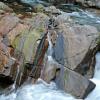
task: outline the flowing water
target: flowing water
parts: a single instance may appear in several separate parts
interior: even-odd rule
[[[48,84],[41,80],[38,81],[40,81],[39,84],[33,85],[29,85],[25,86],[20,89],[15,93],[13,93],[7,96],[3,95],[0,97],[0,100],[74,100],[74,98],[68,94],[65,94],[64,92],[57,89],[55,83],[51,82],[52,83]]]
[[[65,93],[62,91],[58,89],[57,88],[55,83],[53,82],[52,82],[49,84],[48,84],[42,80],[40,79],[39,79],[36,85],[32,85],[32,84],[25,86],[22,87],[15,92],[12,93],[6,96],[7,95],[2,95],[0,96],[0,100],[78,100],[76,99],[70,95]],[[90,79],[96,84],[96,88],[93,91],[86,99],[87,100],[100,100],[100,93],[99,95],[100,89],[100,54],[99,52],[96,56],[96,63],[95,74],[93,79]],[[50,55],[48,58],[49,60],[53,58]]]
[[[49,84],[48,84],[42,80],[40,79],[38,79],[38,81],[36,85],[32,85],[32,84],[25,86],[22,87],[15,92],[14,92],[7,96],[3,95],[0,96],[0,100],[78,100],[76,99],[70,95],[65,93],[62,91],[58,89],[57,88],[55,83],[53,82],[52,82]],[[93,79],[90,79],[96,84],[96,88],[93,91],[85,100],[100,100],[100,92],[99,94],[100,90],[100,53],[97,53],[96,56],[96,63],[95,70],[95,74]]]
[[[19,64],[17,67],[17,72],[14,83],[13,83],[12,87],[13,91],[16,87],[16,84],[19,72]]]
[[[33,85],[32,84],[25,86],[22,87],[15,92],[11,93],[12,94],[5,96],[7,95],[2,95],[0,96],[0,100],[75,100],[74,97],[73,97],[69,94],[67,94],[57,88],[55,83],[54,82],[50,82],[50,84],[48,84],[41,79],[38,79],[37,84]],[[49,46],[47,54],[48,56],[48,62],[52,63],[52,61],[54,61],[52,57],[53,50],[53,46],[51,40],[51,33],[48,32],[47,38],[49,43]],[[13,86],[15,87],[16,82],[18,74],[17,76],[16,74],[16,78]],[[18,72],[19,74],[19,71]]]
[[[66,93],[62,91],[57,88],[55,83],[53,82],[52,82],[49,84],[48,84],[42,80],[40,79],[38,79],[37,84],[33,85],[31,84],[24,86],[23,86],[16,91],[11,93],[12,94],[6,95],[4,95],[4,94],[0,96],[0,100],[78,100],[76,99],[72,96],[71,95]],[[99,94],[100,90],[100,53],[97,53],[96,55],[96,59],[95,74],[93,79],[91,79],[96,85],[96,87],[88,96],[85,100],[100,100],[100,92]],[[82,24],[87,23],[89,24],[94,23],[96,24],[94,25],[100,25],[100,18],[96,17],[92,15],[87,12],[86,12],[80,11],[82,12],[78,12],[66,13],[66,14],[74,18],[78,23]],[[49,48],[48,51],[48,61],[53,61],[52,54],[53,50],[52,52],[52,44],[50,40],[50,33],[48,33]],[[18,74],[17,76],[16,74],[16,78],[13,86],[15,87],[16,82]],[[19,74],[19,70],[18,68],[18,72]],[[87,22],[91,22],[89,23]]]
[[[100,100],[100,53],[97,53],[96,56],[96,61],[95,72],[94,77],[95,78],[91,79],[96,85],[96,87],[93,91],[87,98],[86,100]]]

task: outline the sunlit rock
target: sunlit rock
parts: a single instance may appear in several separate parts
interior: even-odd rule
[[[99,35],[97,29],[94,27],[89,25],[85,25],[81,26],[82,25],[77,25],[69,26],[62,24],[62,26],[60,26],[60,30],[61,28],[60,32],[63,34],[64,40],[64,53],[65,51],[64,56],[65,66],[73,70],[77,68],[77,67],[84,59],[87,54],[87,52],[96,47],[96,39],[98,36]],[[88,65],[85,66],[89,69],[91,67]],[[82,70],[77,71],[80,73],[81,71]],[[80,64],[80,68],[82,67]],[[92,68],[95,66],[91,66]],[[93,76],[93,73],[92,74]]]

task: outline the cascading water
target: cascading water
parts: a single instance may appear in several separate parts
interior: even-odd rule
[[[14,83],[12,86],[12,89],[15,89],[16,88],[16,84],[19,72],[19,64],[17,67],[17,72]]]
[[[48,54],[48,61],[53,61],[52,54],[53,52],[52,45],[50,37],[51,32],[50,34],[48,31],[47,38],[49,43]]]
[[[40,79],[38,79],[37,84],[33,85],[32,84],[25,86],[24,86],[16,91],[17,92],[14,92],[7,96],[3,95],[0,96],[0,100],[24,100],[22,99],[27,100],[76,100],[75,98],[70,95],[65,93],[57,88],[55,83],[54,82],[50,82],[50,84],[48,84],[42,80]],[[53,47],[51,40],[51,36],[50,38],[51,33],[48,32],[47,37],[49,43],[48,54],[47,53],[48,57],[48,62],[52,63],[54,61],[52,57],[53,50],[52,46]],[[14,81],[14,86],[15,86],[17,78],[19,71],[18,69],[18,72],[16,76],[15,83]]]
[[[4,95],[0,96],[0,100],[76,100],[74,98],[70,96],[70,95],[58,90],[56,87],[55,83],[51,82],[52,83],[48,84],[40,80],[41,82],[39,84],[33,85],[29,85],[25,86],[18,90],[17,91],[15,94],[13,91],[13,93],[7,96]]]
[[[96,85],[96,87],[93,91],[86,99],[87,100],[100,100],[100,53],[97,53],[96,56],[96,61],[95,72],[94,77],[95,78],[91,79]]]

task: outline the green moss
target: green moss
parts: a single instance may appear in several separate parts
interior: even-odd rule
[[[26,37],[24,36],[27,35],[28,31],[26,30],[24,30],[24,31],[19,34],[21,35],[18,35],[12,43],[12,45],[14,48],[18,48],[17,47],[19,44],[22,37]]]
[[[44,12],[44,6],[41,4],[37,4],[34,8],[36,12]]]
[[[28,61],[32,60],[31,59],[34,55],[35,49],[36,51],[37,43],[37,39],[41,38],[40,37],[40,33],[35,30],[33,30],[28,34],[27,38],[24,43],[23,48],[23,52],[25,56],[25,60]]]

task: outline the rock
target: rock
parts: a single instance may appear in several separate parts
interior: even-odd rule
[[[30,76],[35,79],[36,79],[40,78],[41,72],[42,68],[43,70],[43,65],[45,54],[47,51],[49,43],[48,44],[47,38],[47,34],[44,34],[44,35],[40,41],[40,42],[37,48],[33,62],[31,74]]]
[[[93,49],[89,49],[89,50],[86,54],[86,55],[82,61],[77,67],[76,69],[75,67],[75,71],[81,74],[82,75],[83,75],[88,78],[92,78],[94,75],[95,65],[96,63],[95,56],[98,50],[99,50],[98,45],[94,48]]]
[[[34,57],[37,49],[38,44],[37,41],[40,37],[40,34],[36,31],[34,29],[29,31],[30,30],[25,29],[19,36],[17,36],[13,42],[13,47],[15,48],[14,55],[14,57],[18,60],[17,62],[19,63],[15,63],[12,67],[11,75],[15,77],[13,78],[14,80],[16,76],[15,72],[18,70],[16,69],[15,71],[14,67],[15,65],[17,69],[18,64],[19,66],[19,71],[20,69],[19,74],[17,80],[17,85],[21,85],[27,78],[30,72],[24,65],[26,64],[24,63],[28,63],[33,62]]]
[[[42,13],[32,13],[32,15],[33,15],[31,19],[27,18],[24,19],[24,22],[27,24],[31,25],[32,27],[33,28],[38,31],[42,33],[46,32],[46,25],[49,18],[48,16]]]
[[[78,99],[83,99],[95,88],[95,84],[94,83],[90,81],[86,78],[79,74],[69,69],[64,67],[64,66],[57,63],[53,61],[52,62],[54,63],[48,62],[47,61],[46,65],[43,70],[41,77],[42,79],[49,83],[51,80],[55,81],[58,87],[59,88],[63,90],[68,93],[72,94],[74,96]]]
[[[13,81],[11,77],[9,76],[10,74],[10,69],[12,64],[14,64],[15,60],[11,58],[10,54],[12,49],[12,48],[6,46],[5,44],[1,43],[0,44],[0,85],[2,83],[7,85],[5,85],[6,87],[9,83],[9,85],[13,83]],[[5,82],[5,80],[6,80],[6,81]]]
[[[44,10],[44,6],[42,4],[38,4],[34,6],[35,13],[36,12],[43,12]]]
[[[35,58],[37,58],[37,56],[41,56],[40,60],[38,57],[39,62],[38,60],[38,64],[40,65],[35,65],[33,66],[34,65],[30,66],[32,65],[28,66],[33,68],[35,66],[36,68],[36,73],[37,71],[40,72],[35,74],[35,72],[33,73],[35,78],[39,76],[41,69],[39,68],[38,70],[38,67],[43,66],[39,64],[42,62],[44,55],[44,54],[40,54],[40,51],[39,52],[40,55],[37,55],[36,57],[37,52],[38,54],[38,49],[41,49],[39,48],[38,47],[38,46],[40,42],[41,41],[39,41],[44,34],[45,32],[45,24],[46,24],[45,22],[46,18],[49,18],[41,15],[44,15],[42,14],[37,15],[39,14],[35,15],[31,20],[26,19],[24,20],[27,25],[31,26],[31,28],[27,30],[27,28],[20,34],[16,37],[13,43],[13,47],[17,50],[22,53],[24,58],[23,61],[24,59],[24,64],[27,63],[34,63]],[[30,70],[29,70],[25,67],[24,66],[21,68],[23,72],[22,73],[21,79],[20,81],[21,85],[27,78],[30,73]],[[43,53],[45,51],[44,49]],[[21,73],[20,74],[21,76]]]
[[[56,41],[56,42],[53,48],[54,49],[53,56],[54,59],[61,64],[64,65],[64,38],[62,34],[63,33],[58,33],[57,36],[58,34]]]
[[[46,13],[51,14],[59,14],[57,15],[61,14],[61,11],[54,6],[49,6],[51,7],[46,7],[45,10]]]
[[[7,11],[13,12],[11,11],[14,11],[2,2],[0,2],[0,10]]]
[[[64,56],[65,66],[73,70],[77,68],[77,67],[84,59],[87,54],[87,52],[96,47],[96,39],[98,36],[98,32],[96,28],[92,26],[88,25],[78,25],[68,26],[65,24],[66,25],[62,24],[64,25],[60,26],[60,33],[62,33],[64,38]],[[89,67],[89,66],[90,65],[86,66]],[[93,65],[92,67],[94,67]],[[88,62],[88,59],[87,60]]]
[[[25,32],[27,30],[29,30],[29,26],[24,24],[19,23],[16,25],[17,26],[13,28],[7,35],[8,38],[10,42],[10,45],[13,45],[13,43],[16,37],[21,34]]]
[[[8,57],[6,55],[7,47],[2,43],[0,43],[0,72],[3,72],[4,66],[6,66],[6,65],[8,61]]]
[[[7,86],[15,82],[16,80],[16,83],[18,86],[22,84],[27,78],[30,72],[30,70],[25,67],[25,64],[28,63],[33,62],[37,48],[39,44],[41,38],[44,34],[46,32],[45,25],[46,27],[46,22],[48,18],[47,16],[41,13],[37,13],[29,19],[30,18],[26,18],[22,20],[17,17],[17,15],[9,14],[3,14],[5,15],[1,16],[0,27],[0,81],[1,79],[0,84],[3,83],[5,84],[5,80],[9,80],[8,81],[6,85]],[[40,62],[44,59],[42,57],[39,62]]]
[[[89,7],[93,7],[100,8],[100,0],[86,0],[88,1],[84,0],[76,0],[77,3],[79,3],[84,6]]]
[[[57,21],[59,26],[59,23],[62,24],[64,23],[69,24],[73,22],[73,21],[67,13],[62,13],[61,15],[57,16],[56,21],[56,23]]]
[[[49,2],[56,5],[60,3],[66,3],[66,0],[46,0]]]
[[[0,24],[0,62],[1,60],[0,65],[0,84],[7,84],[4,86],[7,86],[11,84],[15,81],[16,77],[16,74],[18,69],[17,67],[19,64],[19,62],[22,63],[21,65],[20,63],[21,67],[23,63],[20,59],[23,57],[19,56],[21,57],[20,58],[16,57],[15,48],[11,47],[13,46],[13,42],[18,35],[26,29],[28,29],[28,26],[26,25],[22,25],[24,24],[19,23],[19,19],[14,15],[10,14],[4,14],[1,19]],[[4,80],[8,80],[7,82]],[[20,53],[19,53],[20,56],[21,55]],[[25,59],[21,59],[23,60]]]
[[[37,32],[37,31],[33,29],[33,31],[32,29],[29,33],[28,31],[24,31],[24,33],[20,34],[16,39],[15,37],[15,42],[14,40],[13,45],[15,48],[16,49],[24,54],[25,60],[27,62],[31,62],[35,55],[35,52],[37,48],[38,43],[37,42],[37,41],[40,37],[41,34]]]
[[[50,83],[50,81],[51,81],[55,78],[56,74],[56,71],[58,67],[56,63],[52,63],[47,61],[44,68],[43,69],[42,73],[41,78],[48,83]]]
[[[95,84],[94,83],[90,81],[86,78],[77,73],[73,71],[68,69],[69,68],[65,68],[64,73],[64,88],[66,92],[70,93],[76,97],[80,99],[84,99],[95,87]]]
[[[60,10],[56,9],[54,6],[50,6],[45,8],[45,13],[51,13],[54,15],[59,15],[56,19],[58,22],[54,24],[54,30],[49,30],[51,34],[51,41],[53,45],[54,53],[53,52],[53,57],[56,62],[46,62],[43,72],[41,76],[45,81],[49,83],[49,82],[53,80],[57,83],[60,88],[70,93],[78,98],[84,98],[95,86],[92,82],[88,80],[84,77],[78,74],[79,73],[85,76],[90,74],[90,76],[93,75],[94,58],[95,53],[94,50],[96,47],[96,43],[95,41],[98,36],[97,32],[98,32],[96,28],[92,26],[88,25],[77,25],[72,21],[74,20],[70,20],[70,17],[65,15],[65,16],[58,14],[61,14]],[[7,84],[11,84],[15,82],[19,86],[25,82],[30,74],[30,70],[33,68],[37,68],[35,69],[35,73],[33,69],[33,78],[34,76],[33,83],[34,83],[36,79],[40,77],[42,66],[43,68],[43,62],[45,53],[48,47],[48,44],[47,39],[44,45],[44,48],[41,49],[39,44],[40,44],[41,37],[47,32],[46,27],[48,23],[49,18],[47,15],[40,12],[41,10],[39,9],[43,6],[39,6],[39,7],[40,8],[36,7],[37,12],[39,11],[39,13],[33,13],[32,14],[31,18],[29,18],[24,15],[17,15],[13,13],[13,14],[2,12],[4,13],[3,15],[1,10],[0,21],[0,82],[2,83],[6,83],[5,80],[8,80]],[[86,68],[89,70],[85,70],[85,73],[83,73],[85,64],[86,64]],[[24,65],[29,62],[29,69]],[[89,60],[86,59],[89,54]]]
[[[8,15],[7,15],[3,17],[0,22],[0,35],[4,35],[3,36],[7,34],[7,32],[8,34],[10,30],[11,31],[15,26],[16,28],[17,23],[18,25],[19,20],[16,16]]]

